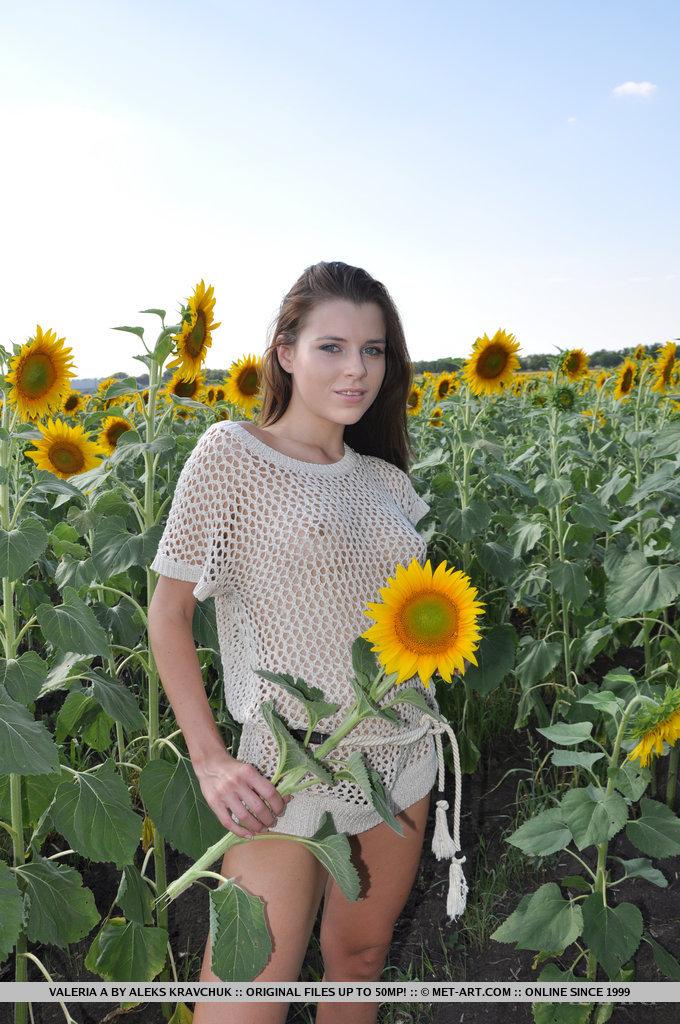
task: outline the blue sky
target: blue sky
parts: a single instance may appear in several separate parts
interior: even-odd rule
[[[680,151],[680,4],[674,2],[423,2],[151,3],[26,3],[0,7],[0,126],[4,143],[0,171],[4,226],[0,265],[5,291],[3,343],[25,341],[40,326],[52,328],[73,347],[79,376],[142,371],[135,337],[110,331],[117,324],[144,324],[152,337],[157,321],[136,311],[161,305],[173,317],[200,277],[214,285],[218,320],[208,366],[225,367],[246,352],[261,353],[276,306],[305,266],[324,258],[362,265],[388,287],[402,314],[413,360],[467,355],[477,335],[502,327],[515,333],[524,354],[576,346],[586,350],[665,341],[680,334],[680,207],[677,182]]]

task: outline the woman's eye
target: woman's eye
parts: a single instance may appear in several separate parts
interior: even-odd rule
[[[374,346],[368,346],[367,349],[372,350],[375,354],[379,355],[383,354],[384,350],[382,347]],[[333,343],[332,343],[321,346],[321,350],[339,349],[339,347]]]

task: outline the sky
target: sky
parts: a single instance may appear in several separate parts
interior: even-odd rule
[[[51,327],[72,348],[78,377],[144,372],[139,338],[112,330],[117,325],[143,325],[152,344],[160,322],[140,309],[164,307],[172,324],[200,278],[215,287],[217,328],[206,366],[226,369],[244,354],[262,354],[278,304],[305,267],[320,260],[340,260],[363,267],[387,287],[401,313],[412,360],[467,356],[477,336],[502,328],[515,334],[522,354],[663,343],[680,335],[680,61],[680,3],[597,0],[344,1],[230,2],[0,2],[0,224],[5,348]]]

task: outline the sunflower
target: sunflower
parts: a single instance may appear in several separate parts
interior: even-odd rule
[[[598,409],[596,418],[599,425],[603,427],[606,423],[606,418],[602,411]],[[591,417],[595,418],[595,413],[593,409],[585,409],[580,413],[584,416]]]
[[[626,358],[618,371],[614,392],[615,399],[620,400],[626,400],[631,393],[636,383],[637,371],[637,365],[631,358]]]
[[[407,415],[414,417],[418,416],[422,410],[424,401],[424,390],[415,383],[408,394],[406,409]]]
[[[97,467],[101,458],[106,454],[98,443],[91,440],[80,425],[72,426],[60,420],[47,420],[45,424],[38,427],[42,435],[42,440],[33,442],[37,448],[25,451],[26,456],[34,460],[38,468],[48,471],[62,479],[91,470]]]
[[[609,379],[610,373],[609,375],[608,371],[603,369],[596,375],[595,380],[595,385],[598,390],[601,390],[605,385]]]
[[[571,410],[575,407],[576,397],[574,389],[568,386],[560,386],[553,389],[551,393],[551,402],[554,407],[561,410]]]
[[[112,454],[116,449],[118,440],[121,434],[129,430],[134,429],[134,424],[123,417],[117,416],[110,416],[105,419],[101,426],[101,432],[99,436],[99,442],[102,447],[108,454]]]
[[[96,393],[97,397],[102,397],[111,385],[118,383],[119,378],[113,376],[109,376],[98,382]]]
[[[663,347],[654,366],[654,382],[650,390],[663,394],[671,384],[676,358],[676,344],[672,341],[668,341]]]
[[[561,369],[565,376],[571,381],[577,380],[587,374],[588,368],[588,357],[584,350],[580,349],[572,349],[564,353],[561,362]]]
[[[232,365],[225,380],[225,392],[227,400],[243,409],[248,415],[252,415],[254,407],[261,399],[260,389],[262,376],[262,362],[260,358],[252,355],[246,355]]]
[[[520,348],[513,335],[499,329],[490,340],[485,334],[475,341],[472,353],[464,368],[464,378],[473,395],[498,394],[510,383],[515,372],[521,366],[515,353]]]
[[[10,370],[5,379],[12,385],[7,396],[9,403],[16,406],[23,419],[35,419],[61,408],[64,395],[70,388],[70,379],[76,375],[72,370],[72,349],[63,347],[65,338],[58,339],[52,330],[43,331],[37,324],[35,337],[30,339],[10,361]]]
[[[650,700],[639,708],[633,722],[629,726],[629,738],[639,740],[637,744],[627,755],[627,760],[639,760],[640,766],[646,767],[654,753],[662,754],[664,740],[671,747],[680,737],[680,684],[666,689],[663,698],[659,701]]]
[[[441,427],[443,423],[442,412],[442,408],[438,406],[432,409],[430,416],[429,425],[433,427]]]
[[[197,373],[193,379],[188,380],[183,377],[181,370],[175,372],[165,386],[164,393],[167,402],[173,405],[172,394],[179,398],[187,398],[201,402],[203,398],[205,387],[205,382],[202,374]],[[184,410],[186,415],[188,410]]]
[[[215,403],[221,402],[225,401],[226,393],[224,385],[217,385],[215,389]]]
[[[68,415],[74,416],[83,411],[86,404],[86,396],[81,392],[77,390],[69,390],[64,397],[62,403],[61,411]]]
[[[212,405],[215,403],[215,396],[216,390],[214,385],[209,385],[211,386],[207,387],[205,400],[207,404]]]
[[[451,394],[458,390],[456,386],[457,382],[454,374],[447,372],[442,372],[433,382],[432,387],[435,399],[435,401],[441,401],[445,399]]]
[[[177,343],[178,356],[168,364],[168,368],[179,367],[178,373],[186,380],[192,380],[200,370],[206,358],[208,349],[212,343],[212,331],[219,327],[220,323],[213,321],[213,311],[215,303],[213,285],[206,289],[203,279],[196,286],[193,294],[188,300],[188,305],[181,308],[182,328],[178,335],[174,335],[173,340]]]
[[[398,563],[395,576],[380,591],[383,603],[369,603],[363,613],[376,621],[362,636],[373,643],[372,649],[388,674],[397,672],[396,686],[418,673],[424,686],[428,687],[435,670],[447,681],[451,683],[454,670],[465,672],[465,659],[477,666],[474,654],[480,637],[476,619],[485,605],[475,601],[477,589],[469,585],[469,578],[461,572],[448,568],[443,560],[433,573],[429,558],[423,568],[414,557],[407,569]]]

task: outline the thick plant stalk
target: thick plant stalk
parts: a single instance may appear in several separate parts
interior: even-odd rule
[[[676,744],[671,750],[668,761],[668,773],[666,791],[666,804],[672,810],[674,810],[677,783],[678,769],[680,761],[680,745]]]

